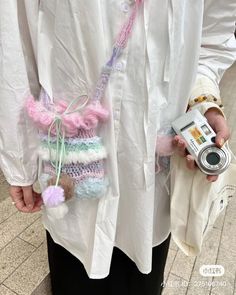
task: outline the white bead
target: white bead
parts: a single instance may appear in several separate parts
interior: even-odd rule
[[[115,66],[115,70],[119,71],[123,71],[124,69],[124,64],[121,62],[117,62]]]
[[[126,2],[122,2],[121,5],[121,10],[125,13],[127,13],[129,11],[130,7],[128,3]]]

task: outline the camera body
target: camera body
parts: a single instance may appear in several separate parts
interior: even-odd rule
[[[172,127],[176,133],[182,137],[187,143],[187,149],[192,156],[194,157],[195,161],[202,172],[208,175],[216,175],[220,174],[225,171],[228,167],[231,161],[231,157],[230,153],[225,145],[221,149],[215,145],[215,138],[216,134],[207,121],[206,117],[205,117],[197,110],[193,110],[186,113],[172,123]]]

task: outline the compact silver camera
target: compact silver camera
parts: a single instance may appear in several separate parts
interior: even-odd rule
[[[229,151],[225,145],[221,148],[217,147],[215,144],[215,138],[216,134],[208,123],[206,118],[197,110],[193,110],[188,112],[173,122],[172,126],[175,132],[183,138],[187,143],[187,149],[194,158],[201,171],[206,174],[211,175],[217,175],[223,172],[227,169],[229,165],[231,160],[231,156]]]

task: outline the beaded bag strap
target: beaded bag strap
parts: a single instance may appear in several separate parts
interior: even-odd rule
[[[134,6],[128,19],[124,24],[117,38],[114,46],[112,52],[112,54],[109,60],[102,69],[99,79],[96,86],[95,91],[92,97],[92,99],[97,100],[97,101],[101,100],[103,96],[111,74],[113,67],[117,60],[122,54],[130,36],[133,28],[134,22],[136,18],[138,11],[142,4],[144,0],[136,0]]]
[[[135,0],[134,6],[128,18],[123,25],[119,33],[112,50],[112,54],[107,63],[103,67],[98,80],[94,91],[91,97],[91,101],[100,101],[103,97],[113,69],[113,67],[117,60],[122,54],[127,44],[129,38],[131,34],[134,24],[138,11],[142,4],[143,4],[144,0]],[[54,103],[43,87],[40,95],[44,105],[48,108],[50,108],[50,105]]]
[[[133,8],[128,18],[123,25],[120,31],[116,40],[113,48],[111,57],[102,69],[100,76],[96,85],[94,93],[91,98],[92,101],[99,102],[102,98],[104,94],[107,85],[114,65],[123,52],[127,44],[129,38],[131,34],[138,11],[142,4],[144,0],[136,0]],[[64,147],[65,132],[62,127],[62,116],[65,115],[76,112],[84,107],[87,103],[87,101],[81,104],[77,105],[76,104],[80,99],[82,97],[78,97],[73,100],[69,104],[63,114],[57,114],[51,124],[48,130],[48,144],[50,152],[51,150],[51,139],[50,134],[54,127],[56,129],[57,147],[57,155],[56,166],[54,167],[57,172],[57,183],[58,183],[60,175],[61,166],[63,165],[62,161],[65,152]],[[44,105],[46,109],[50,109],[50,104],[52,103],[48,95],[43,88],[41,92],[41,97]],[[73,108],[75,104],[77,108]],[[60,141],[62,144],[60,147]],[[52,160],[51,163],[53,165]]]

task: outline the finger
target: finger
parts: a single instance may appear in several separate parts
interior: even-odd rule
[[[33,194],[34,198],[42,198],[41,195],[41,193],[39,193],[33,190]]]
[[[175,135],[173,139],[173,145],[176,146],[177,146],[178,141],[182,138],[178,135]]]
[[[9,193],[13,201],[17,201],[23,198],[23,193],[21,187],[15,186],[10,186],[9,191]]]
[[[34,206],[32,210],[35,210],[40,211],[41,209],[41,205],[42,207],[43,201],[41,196],[42,195],[35,192],[33,192],[34,196]]]
[[[15,207],[20,211],[24,213],[33,213],[30,211],[32,210],[28,208],[25,204],[24,200],[23,199],[15,203]]]
[[[38,208],[39,206],[40,209],[40,211],[43,204],[44,204],[42,200],[43,199],[39,200],[38,200],[36,204]]]
[[[216,137],[215,142],[217,146],[221,148],[224,144],[229,138],[230,137],[230,133],[226,120],[221,116],[219,116],[215,121],[214,128],[216,133]]]
[[[40,210],[41,205],[40,194],[39,196],[39,200],[37,208],[36,207],[31,210],[28,208],[27,207],[24,200],[23,190],[21,186],[10,186],[9,191],[10,195],[12,199],[13,203],[18,210],[24,213],[33,213]]]
[[[229,138],[230,134],[229,129],[226,122],[224,118],[218,118],[220,119],[216,120],[215,126],[216,136],[215,142],[217,146],[221,148],[224,144]]]
[[[177,146],[179,142],[179,141],[183,141],[183,138],[179,135],[175,135],[173,139],[173,144],[176,148]]]
[[[207,175],[207,180],[210,182],[215,182],[218,178],[218,176],[216,175]]]
[[[40,194],[36,193],[33,191],[34,204],[32,209],[27,207],[24,203],[24,206],[20,208],[18,208],[21,212],[28,213],[33,213],[37,212],[41,210],[41,206],[43,202]]]
[[[20,211],[24,213],[29,213],[30,211],[29,207],[28,209],[24,201],[23,195],[23,191],[22,193],[22,197],[18,199],[16,198],[14,198],[14,201],[13,201],[16,208]]]
[[[223,143],[229,139],[230,133],[227,122],[223,115],[219,111],[218,109],[212,108],[214,109],[210,109],[205,113],[206,119],[207,117],[208,122],[212,127],[216,133],[216,137],[215,142],[218,147],[222,147]]]
[[[13,203],[18,210],[20,211],[24,211],[25,205],[24,201],[22,188],[19,186],[11,186],[9,190],[9,192],[11,196]]]
[[[28,211],[24,213],[35,213],[41,211],[41,206],[34,205],[34,207],[30,210],[26,207],[28,210]]]
[[[185,157],[187,155],[187,151],[186,150],[187,144],[182,137],[178,136],[175,136],[173,142],[174,148],[175,146],[176,151],[180,156]]]
[[[217,132],[215,142],[218,147],[221,148],[228,139],[229,137],[229,132],[226,130],[222,130],[224,131]]]
[[[191,155],[187,155],[186,160],[186,162],[187,168],[191,170],[195,170],[196,168],[196,164],[193,157]]]
[[[24,200],[26,207],[31,210],[34,206],[34,199],[32,186],[25,186],[27,187],[22,187]]]

